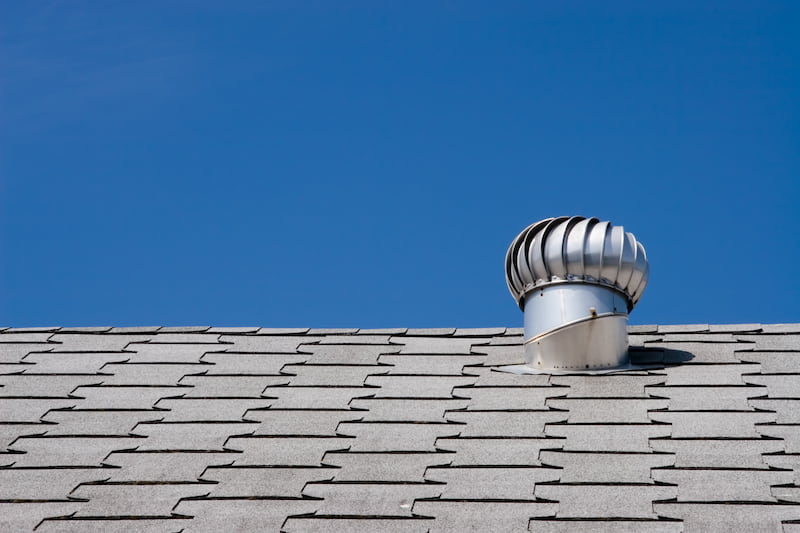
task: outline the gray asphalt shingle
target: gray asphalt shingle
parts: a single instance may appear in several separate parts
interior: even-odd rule
[[[466,437],[545,437],[544,427],[547,423],[562,422],[566,420],[567,413],[558,411],[541,410],[537,411],[530,410],[528,411],[451,411],[446,414],[446,420],[453,422],[459,422],[465,424],[460,431],[460,435]]]
[[[650,446],[653,451],[672,455],[675,467],[698,468],[704,467],[711,468],[766,468],[765,454],[777,453],[783,451],[786,445],[784,441],[779,439],[749,438],[740,439],[726,438],[698,439],[686,438],[659,438],[650,440]]]
[[[323,457],[326,452],[340,450],[349,450],[355,442],[354,438],[345,436],[337,437],[315,437],[311,436],[295,437],[253,436],[236,436],[229,438],[226,444],[226,448],[244,452],[235,461],[234,466],[256,465],[261,466],[321,466]]]
[[[362,365],[374,365],[378,363],[378,357],[382,354],[389,354],[398,353],[402,347],[398,345],[323,345],[308,344],[310,345],[302,345],[302,353],[305,354],[305,360],[312,364],[322,364],[345,365],[349,364]]]
[[[196,482],[206,470],[211,468],[215,465],[227,465],[233,463],[239,454],[235,452],[199,452],[183,451],[179,454],[172,451],[158,451],[154,452],[140,451],[130,451],[126,452],[113,452],[104,460],[104,464],[115,466],[120,468],[107,470],[110,481],[119,482]]]
[[[169,516],[176,504],[183,498],[206,495],[212,485],[195,483],[146,484],[126,483],[82,484],[71,493],[74,498],[86,500],[76,509],[76,516],[100,517],[105,516]]]
[[[411,399],[384,398],[361,398],[350,401],[350,407],[361,411],[351,413],[364,421],[404,422],[445,422],[445,413],[449,410],[459,410],[467,408],[469,401],[462,399]]]
[[[434,467],[428,468],[425,474],[425,480],[447,483],[440,488],[442,499],[495,499],[518,500],[531,499],[533,495],[533,489],[537,483],[559,480],[560,470],[556,468],[538,467]]]
[[[265,389],[272,386],[288,385],[292,376],[282,375],[263,376],[259,375],[220,375],[212,374],[210,375],[186,375],[179,379],[178,384],[190,387],[181,390],[184,398],[211,398],[228,397],[257,398],[262,396]]]
[[[783,532],[781,522],[785,520],[796,520],[800,510],[800,505],[793,504],[755,503],[722,502],[718,503],[686,503],[682,502],[672,503],[663,503],[657,502],[652,504],[655,512],[661,516],[682,519],[684,529],[687,533],[700,532],[721,533],[735,531],[765,531]]]
[[[530,437],[507,438],[503,437],[495,438],[488,438],[441,438],[436,441],[436,448],[442,450],[456,452],[449,460],[453,466],[503,466],[511,465],[528,466],[542,466],[539,456],[542,449],[560,449],[564,443],[564,439],[552,438]]]
[[[440,376],[418,375],[373,375],[364,380],[367,385],[381,388],[372,390],[375,397],[386,398],[452,398],[453,388],[468,385],[472,385],[475,381],[475,377],[467,376]]]
[[[653,501],[674,498],[678,487],[649,484],[633,484],[629,485],[615,484],[589,484],[585,483],[575,484],[546,483],[536,485],[535,497],[559,502],[557,517],[562,518],[643,518],[654,519],[659,517],[653,511]]]
[[[677,499],[684,502],[713,501],[777,501],[771,492],[770,487],[774,485],[791,484],[793,480],[792,470],[787,471],[764,469],[719,469],[673,468],[671,469],[653,469],[652,474],[654,480],[663,483],[677,485]]]
[[[288,533],[328,533],[332,531],[339,533],[368,533],[378,531],[389,531],[395,533],[428,533],[432,520],[423,518],[369,517],[360,517],[354,518],[330,516],[310,516],[299,518],[289,518],[282,530]]]
[[[649,439],[671,436],[671,425],[665,424],[548,424],[545,429],[546,437],[564,437],[563,449],[573,451],[624,452],[650,452]]]
[[[213,450],[222,451],[228,439],[238,435],[252,434],[258,426],[258,422],[238,422],[234,423],[222,422],[212,423],[208,422],[174,423],[161,422],[157,423],[141,423],[134,427],[133,433],[146,438],[138,445],[138,450]]]
[[[800,325],[631,326],[632,359],[659,363],[661,367],[607,375],[519,375],[500,371],[499,365],[524,363],[522,328],[404,330],[217,328],[30,328],[0,331],[0,531],[86,532],[297,531],[544,531],[557,532],[800,531]]]
[[[416,501],[413,506],[413,512],[418,515],[436,518],[430,526],[430,533],[482,532],[487,531],[526,531],[530,517],[545,516],[554,516],[558,505],[554,503],[529,501],[492,501],[433,500],[429,501]]]
[[[49,437],[45,436],[31,437],[22,437],[13,443],[13,447],[26,453],[13,455],[14,467],[97,467],[102,466],[104,459],[112,452],[133,449],[142,444],[145,439],[140,437],[102,436],[95,435],[78,437],[68,436]]]
[[[447,465],[453,458],[454,453],[420,452],[357,452],[327,452],[323,460],[323,464],[341,467],[335,471],[333,477],[335,481],[404,482],[423,482],[426,469],[431,466]]]
[[[464,366],[469,365],[482,365],[487,356],[477,355],[382,355],[378,358],[380,363],[393,366],[386,368],[384,373],[393,374],[416,374],[439,375],[462,375]]]
[[[754,363],[760,364],[760,372],[766,374],[796,374],[800,373],[800,350],[796,351],[745,351],[736,353],[736,357],[743,362]],[[749,379],[752,376],[744,376]]]
[[[581,452],[558,450],[542,450],[539,454],[540,461],[544,464],[562,469],[558,479],[565,483],[652,483],[651,469],[655,468],[671,466],[675,464],[675,455],[668,453],[625,453]]]
[[[163,412],[152,410],[136,410],[132,409],[114,410],[92,410],[71,409],[67,410],[52,410],[42,417],[42,421],[48,422],[52,424],[44,427],[48,436],[61,435],[87,435],[126,436],[132,433],[135,427],[141,422],[158,421],[163,419]]]
[[[410,516],[413,503],[418,499],[439,497],[443,486],[436,484],[380,483],[309,483],[304,487],[303,494],[308,497],[321,498],[317,503],[317,513],[325,515],[398,516]]]
[[[53,397],[68,398],[72,392],[78,387],[86,385],[97,385],[103,383],[110,376],[92,375],[77,375],[63,374],[57,375],[20,374],[0,376],[0,398],[9,397]]]
[[[290,409],[255,409],[247,412],[246,419],[259,423],[254,432],[255,435],[288,435],[335,436],[340,422],[347,421],[360,420],[363,413],[346,409],[332,410],[320,410],[310,409],[306,410]]]
[[[303,488],[307,483],[328,480],[332,478],[337,470],[333,468],[319,467],[209,467],[203,475],[204,480],[216,480],[217,484],[209,486],[212,497],[301,497]]]
[[[510,408],[524,410],[543,410],[547,409],[546,401],[550,398],[565,394],[567,388],[545,386],[547,387],[457,387],[453,389],[453,395],[460,398],[468,398],[467,406],[468,410],[504,410]]]
[[[184,533],[218,533],[222,531],[233,531],[245,533],[253,533],[263,531],[278,531],[289,516],[313,513],[318,507],[318,501],[302,499],[220,498],[184,499],[175,507],[174,512],[194,518],[187,525],[182,525]]]
[[[290,384],[294,386],[362,386],[367,376],[385,374],[390,371],[390,367],[373,365],[321,365],[299,364],[288,364],[281,369],[282,373],[293,374]]]
[[[338,425],[338,433],[356,437],[349,448],[353,451],[435,451],[435,445],[436,439],[441,437],[458,436],[465,426],[457,424],[439,423],[412,423],[402,422],[398,423],[384,422],[344,422]]]

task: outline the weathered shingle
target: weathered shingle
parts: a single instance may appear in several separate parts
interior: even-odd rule
[[[208,371],[212,365],[202,364],[158,363],[111,363],[102,366],[102,384],[107,385],[173,386],[179,384],[184,377],[200,374]]]
[[[187,533],[218,533],[222,531],[252,532],[257,531],[279,531],[288,517],[313,513],[318,509],[318,501],[305,499],[247,498],[203,498],[183,500],[175,507],[174,512],[179,514],[194,517],[189,526],[184,526]]]
[[[86,385],[99,385],[106,380],[108,376],[92,375],[83,375],[61,374],[50,375],[30,374],[18,374],[14,375],[0,375],[0,398],[15,397],[37,397],[68,398],[76,388]]]
[[[666,400],[651,398],[551,398],[547,400],[547,406],[564,412],[562,418],[570,424],[590,423],[645,423],[649,422],[648,412],[653,410],[666,409],[670,403]]]
[[[326,515],[365,516],[411,516],[412,505],[416,499],[438,497],[441,492],[442,486],[438,484],[420,483],[309,483],[302,492],[306,497],[321,498],[318,504],[317,513]]]
[[[546,386],[548,387],[457,387],[453,389],[453,395],[462,398],[468,398],[467,406],[468,410],[506,410],[510,408],[521,410],[543,410],[547,408],[546,401],[550,398],[564,395],[567,388]]]
[[[25,356],[22,361],[36,366],[25,371],[38,374],[90,374],[101,373],[103,366],[109,363],[120,363],[128,361],[132,354],[128,353],[102,352],[68,353],[38,353],[34,352]]]
[[[500,467],[432,467],[427,470],[425,476],[426,480],[447,483],[440,488],[442,499],[488,499],[523,500],[532,498],[535,484],[542,482],[555,481],[559,479],[560,470],[556,468],[538,467],[517,467],[504,466]]]
[[[210,484],[198,483],[141,484],[135,483],[103,483],[81,485],[71,493],[74,498],[85,500],[76,511],[76,516],[98,517],[103,516],[169,516],[172,510],[182,498],[206,495],[210,488]]]
[[[422,355],[443,354],[470,354],[473,345],[485,344],[489,342],[484,339],[479,340],[467,338],[448,338],[409,336],[408,335],[401,337],[392,337],[391,342],[394,344],[403,344],[400,354],[418,354]],[[414,334],[410,330],[409,335]]]
[[[111,409],[130,409],[139,410],[155,408],[157,403],[163,398],[180,397],[183,393],[183,387],[159,386],[81,386],[74,391],[74,396],[81,398],[77,408],[106,410]]]
[[[685,531],[711,532],[752,531],[782,531],[781,521],[797,519],[800,514],[800,505],[793,504],[720,502],[718,503],[658,502],[653,504],[654,511],[660,516],[675,518],[683,520]]]
[[[732,364],[697,364],[668,367],[658,371],[658,374],[666,374],[665,384],[669,386],[676,385],[707,385],[711,386],[728,385],[739,385],[743,384],[742,374],[758,373],[760,369],[758,364],[737,363]]]
[[[477,354],[469,355],[381,355],[379,359],[380,363],[393,366],[385,369],[384,373],[395,374],[434,375],[462,375],[464,367],[468,365],[481,365],[487,357]]]
[[[701,411],[670,411],[650,412],[652,420],[672,425],[670,435],[676,438],[752,438],[757,436],[755,425],[776,422],[776,413],[745,411]]]
[[[15,467],[97,467],[102,466],[104,459],[114,451],[135,449],[146,439],[138,437],[118,437],[94,436],[61,436],[51,437],[47,436],[29,437],[22,437],[13,443],[14,448],[25,453],[13,455]]]
[[[231,345],[217,344],[181,344],[168,343],[164,344],[129,344],[125,353],[131,363],[172,363],[197,364],[207,362],[202,359],[205,353],[211,354],[224,351]]]
[[[125,452],[113,452],[104,460],[104,464],[120,468],[106,470],[110,481],[121,482],[195,482],[199,480],[204,472],[215,465],[228,465],[234,462],[239,453],[235,452],[204,452],[182,451],[178,454],[174,451],[129,451]]]
[[[347,409],[352,399],[373,396],[378,389],[369,387],[335,386],[331,387],[325,386],[270,386],[265,389],[264,395],[271,398],[270,403],[271,407],[278,409]]]
[[[556,422],[563,422],[566,418],[565,412],[547,410],[529,411],[452,411],[447,413],[446,420],[453,422],[458,422],[464,424],[460,432],[461,437],[545,437],[545,424]]]
[[[33,531],[39,523],[46,518],[68,516],[75,512],[80,507],[80,502],[64,501],[24,502],[0,502],[0,531],[16,532]]]
[[[800,373],[800,351],[744,351],[736,353],[736,357],[743,362],[752,363],[758,363],[760,366],[760,372],[766,374],[796,374]],[[759,372],[755,370],[752,372],[748,372],[747,374]],[[748,378],[751,376],[744,376]]]
[[[574,518],[642,518],[654,519],[659,516],[653,512],[652,501],[675,498],[676,487],[650,484],[578,484],[546,483],[536,485],[535,494],[538,498],[559,502],[557,517]]]
[[[129,517],[90,518],[70,516],[64,519],[45,519],[35,532],[80,533],[183,533],[191,520],[187,517],[175,516],[153,518],[141,517]]]
[[[238,398],[175,398],[157,400],[156,407],[163,410],[163,420],[169,422],[228,421],[235,422],[247,420],[246,413],[252,409],[264,409],[270,407],[272,400],[266,398],[262,399]]]
[[[380,345],[321,345],[310,344],[302,346],[302,353],[306,355],[304,360],[311,364],[317,364],[346,365],[350,364],[357,365],[374,365],[378,364],[378,357],[383,354],[391,354],[400,352],[401,346],[394,345],[390,346]]]
[[[329,480],[335,475],[336,468],[318,467],[265,467],[255,466],[247,467],[209,467],[204,474],[203,479],[218,482],[209,487],[211,497],[301,497],[304,486],[308,483]]]
[[[545,435],[551,437],[564,437],[563,449],[573,451],[624,452],[650,452],[649,440],[653,438],[670,436],[672,430],[670,425],[666,424],[548,424],[545,429]]]
[[[684,533],[683,524],[680,520],[656,519],[599,519],[595,518],[583,519],[570,518],[564,519],[539,518],[531,520],[529,530],[546,533]]]
[[[80,400],[67,398],[62,399],[30,398],[2,398],[0,401],[0,423],[19,423],[23,422],[32,423],[38,422],[49,410],[58,409],[66,409],[75,407]]]
[[[228,397],[257,398],[262,396],[265,388],[275,386],[288,385],[292,377],[288,375],[251,375],[247,374],[225,375],[210,374],[212,375],[186,375],[180,378],[178,384],[190,387],[182,390],[183,398],[211,398]]]
[[[323,457],[327,451],[348,450],[355,444],[355,439],[347,436],[335,437],[288,437],[262,436],[238,436],[229,438],[226,443],[226,448],[243,452],[241,456],[236,459],[234,466],[256,465],[261,466],[321,466]]]
[[[662,408],[679,411],[696,409],[699,405],[708,410],[749,410],[753,407],[748,403],[749,399],[768,394],[765,387],[740,385],[704,386],[685,385],[687,386],[650,386],[646,388],[647,393],[654,396],[668,399]]]
[[[389,367],[373,365],[321,365],[299,364],[290,364],[284,366],[280,371],[293,375],[290,382],[294,386],[362,386],[369,375],[377,375],[389,373]]]
[[[391,422],[445,422],[445,413],[450,410],[459,410],[467,408],[469,401],[464,399],[436,399],[370,398],[351,399],[350,407],[360,411],[351,413],[366,422],[378,421]]]
[[[72,491],[82,483],[101,481],[106,480],[111,476],[113,469],[107,468],[80,468],[58,469],[46,467],[42,468],[0,468],[0,500],[66,500]]]
[[[685,438],[658,438],[650,440],[650,446],[654,451],[669,454],[674,454],[675,467],[702,468],[752,468],[756,469],[765,467],[764,454],[776,453],[782,451],[785,446],[784,441],[779,439],[747,438],[717,438],[707,439]]]
[[[386,375],[374,375],[367,378],[364,384],[381,388],[372,390],[374,396],[384,398],[453,398],[452,392],[454,387],[459,387],[467,385],[472,385],[475,381],[475,377],[469,376]]]
[[[305,362],[309,356],[302,354],[254,354],[232,353],[207,353],[202,356],[202,362],[212,364],[207,370],[206,375],[277,375],[281,373],[281,369],[286,365]]]
[[[597,379],[597,376],[582,376],[578,375],[566,376],[550,376],[550,384],[568,387],[563,394],[568,397],[589,398],[603,398],[607,397],[618,398],[643,398],[649,396],[645,392],[645,387],[665,383],[666,377],[659,375],[652,375],[645,373],[627,373],[623,374],[614,374],[606,376],[602,379]]]
[[[800,425],[790,424],[792,425],[776,424],[765,424],[756,426],[756,431],[761,435],[778,439],[781,439],[785,446],[786,453],[800,453]]]
[[[49,342],[56,343],[60,343],[53,347],[54,351],[75,352],[110,352],[126,350],[129,345],[133,343],[147,343],[153,336],[149,334],[136,334],[139,332],[133,330],[129,331],[124,334],[116,334],[113,328],[109,334],[88,334],[56,333],[49,337]],[[0,338],[1,342],[7,335],[3,334]]]
[[[433,500],[429,501],[416,501],[413,506],[413,512],[417,515],[436,518],[430,526],[430,533],[450,533],[470,531],[526,531],[530,517],[545,516],[553,516],[558,506],[554,503],[530,501],[515,501],[511,502],[493,501]]]
[[[93,410],[73,409],[65,410],[52,410],[42,417],[42,421],[52,423],[44,428],[48,436],[73,436],[77,435],[118,436],[127,436],[133,433],[138,423],[145,422],[159,421],[163,419],[163,412],[154,410],[116,409]]]
[[[309,409],[256,409],[248,411],[246,419],[259,423],[253,434],[260,435],[288,435],[335,436],[340,422],[346,421],[361,420],[363,412],[341,409],[334,410],[330,409],[325,410]]]
[[[227,343],[227,351],[239,353],[286,354],[296,353],[301,345],[312,344],[320,341],[323,338],[318,336],[298,335],[285,336],[263,335],[222,335],[218,338],[220,343]]]
[[[48,327],[46,332],[32,332],[16,331],[12,329],[7,329],[0,334],[0,343],[48,343],[54,334]],[[63,342],[59,340],[55,340],[52,342]]]
[[[333,479],[337,481],[364,481],[379,482],[383,481],[398,482],[423,482],[425,472],[428,467],[447,465],[454,457],[455,453],[427,452],[403,452],[399,453],[395,451],[371,452],[327,452],[323,460],[323,464],[341,467],[333,473]]]
[[[40,343],[3,343],[0,352],[0,364],[17,363],[21,362],[27,354],[37,352],[48,352],[58,345],[54,344],[49,345]]]
[[[668,453],[620,453],[598,452],[581,452],[558,450],[542,450],[539,455],[541,462],[547,465],[560,468],[559,481],[566,483],[652,483],[651,468],[671,466],[675,464],[675,455]]]
[[[505,466],[509,465],[532,466],[542,466],[540,459],[540,451],[547,449],[561,449],[566,439],[533,437],[508,438],[504,437],[492,438],[476,438],[441,438],[436,441],[436,449],[454,452],[453,456],[448,459],[455,466]]]
[[[139,423],[133,430],[134,434],[146,437],[142,442],[138,443],[138,450],[211,450],[222,451],[228,439],[240,435],[252,434],[258,426],[258,422],[180,422],[174,423],[161,422],[157,423]]]
[[[283,531],[290,533],[328,533],[332,531],[340,533],[368,533],[378,531],[384,531],[396,533],[428,533],[432,520],[427,518],[409,517],[358,517],[354,518],[333,516],[307,516],[287,519]]]
[[[677,497],[678,501],[690,502],[707,501],[778,501],[770,492],[771,485],[791,484],[793,479],[792,472],[787,470],[753,469],[726,469],[668,468],[666,469],[653,469],[652,474],[655,481],[678,486]]]
[[[435,443],[437,438],[443,437],[458,436],[465,426],[458,424],[438,423],[376,422],[344,422],[338,425],[338,432],[342,434],[356,437],[349,448],[353,451],[435,451]]]
[[[774,398],[795,398],[800,397],[800,373],[794,374],[762,374],[744,375],[743,380],[746,384],[763,386],[767,389],[765,395]]]

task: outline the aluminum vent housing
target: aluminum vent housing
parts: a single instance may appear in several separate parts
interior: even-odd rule
[[[527,365],[533,370],[548,372],[592,372],[625,367],[629,364],[627,326],[628,314],[638,302],[648,281],[649,267],[644,248],[625,228],[598,219],[575,216],[551,218],[534,223],[522,231],[512,242],[506,255],[506,280],[510,291],[524,313],[525,354]]]

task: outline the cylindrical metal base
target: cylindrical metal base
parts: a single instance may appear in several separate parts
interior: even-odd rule
[[[564,283],[545,286],[528,294],[525,301],[525,357],[528,365],[539,370],[573,371],[605,369],[623,366],[629,364],[627,328],[627,305],[624,295],[615,290],[600,285]]]

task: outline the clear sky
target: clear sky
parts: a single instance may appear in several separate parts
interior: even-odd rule
[[[155,325],[234,325],[328,327],[520,326],[523,317],[505,287],[503,261],[508,244],[527,224],[553,215],[592,215],[627,228],[646,246],[651,266],[651,283],[631,317],[632,324],[800,322],[800,3],[796,2],[542,2],[290,2],[0,2],[0,326]]]

